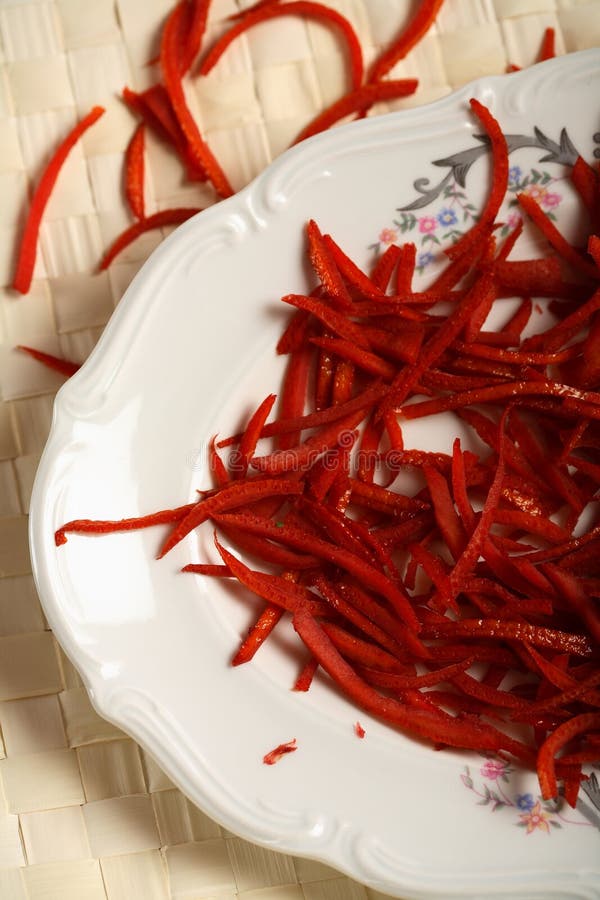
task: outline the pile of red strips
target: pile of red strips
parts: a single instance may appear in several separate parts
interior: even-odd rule
[[[518,197],[524,211],[555,251],[543,259],[510,260],[520,227],[498,247],[494,232],[509,178],[507,144],[498,123],[484,106],[472,99],[472,111],[488,135],[493,164],[492,186],[478,222],[448,250],[449,264],[425,291],[414,291],[415,245],[390,246],[367,276],[314,221],[307,228],[308,255],[318,283],[309,295],[290,294],[281,299],[295,309],[276,349],[289,358],[274,420],[268,421],[277,398],[271,393],[258,407],[242,433],[210,446],[216,486],[194,503],[141,518],[113,522],[69,521],[56,534],[57,546],[65,542],[67,532],[100,533],[171,523],[159,559],[206,520],[264,568],[251,568],[214,538],[223,564],[189,565],[183,571],[237,579],[266,604],[233,660],[236,665],[251,659],[287,611],[310,656],[295,688],[306,691],[319,666],[359,708],[432,744],[511,756],[538,772],[543,798],[556,797],[560,778],[567,802],[575,804],[585,764],[600,760],[600,459],[600,173],[578,158],[571,179],[581,198],[581,216],[591,223],[589,242],[583,250],[569,244],[531,196]],[[402,421],[452,411],[472,433],[476,454],[455,439],[451,455],[404,447]],[[538,334],[523,337],[533,311],[532,297],[545,299],[555,323]],[[523,300],[501,330],[485,330],[488,314],[514,296]],[[414,495],[394,488],[399,472],[415,475]],[[271,451],[258,453],[259,441],[272,440]],[[217,448],[230,447],[227,464]]]
[[[203,54],[198,70],[199,76],[206,76],[237,37],[261,22],[290,15],[318,21],[333,29],[344,43],[348,60],[350,89],[312,120],[296,138],[295,143],[323,131],[350,116],[363,116],[377,102],[402,98],[414,93],[419,85],[416,79],[382,80],[422,39],[435,21],[444,0],[421,0],[414,15],[391,43],[374,61],[368,73],[364,69],[361,45],[352,24],[340,13],[317,0],[260,0],[243,12],[233,16],[234,24],[205,52],[204,41],[211,0],[180,0],[167,19],[161,31],[159,56],[150,62],[159,63],[162,79],[140,94],[124,87],[122,99],[141,120],[126,150],[124,164],[124,189],[128,206],[136,221],[116,238],[100,260],[99,269],[106,269],[118,255],[142,234],[152,230],[181,224],[201,210],[195,207],[171,208],[147,215],[144,193],[144,162],[145,128],[149,129],[175,152],[191,182],[211,182],[218,197],[228,197],[234,193],[226,175],[202,135],[187,103],[183,81],[199,54]],[[19,247],[12,287],[21,294],[29,293],[34,272],[40,226],[46,205],[68,155],[79,139],[106,111],[101,107],[94,107],[65,137],[50,159],[34,191]],[[69,376],[78,365],[28,347],[18,347],[49,367]],[[545,60],[554,56],[554,29],[546,28],[538,59]],[[519,69],[511,64],[509,72]]]
[[[344,44],[349,70],[349,90],[345,95],[322,112],[303,129],[296,142],[329,128],[341,119],[353,115],[363,115],[377,102],[405,97],[415,92],[418,86],[417,79],[383,80],[397,62],[404,58],[426,33],[434,21],[444,0],[422,0],[409,23],[374,62],[369,72],[365,73],[361,45],[352,24],[340,13],[317,0],[292,0],[283,4],[276,0],[261,0],[233,18],[233,25],[205,52],[204,41],[211,0],[180,0],[166,20],[161,32],[159,57],[151,62],[160,65],[161,80],[140,94],[124,87],[122,99],[141,120],[125,153],[125,192],[129,207],[136,221],[116,239],[103,256],[99,268],[107,268],[117,255],[142,234],[150,230],[180,224],[201,210],[194,208],[173,208],[146,215],[144,196],[144,129],[149,128],[176,153],[190,182],[211,182],[218,197],[230,197],[234,192],[225,173],[201,133],[187,103],[184,82],[199,54],[203,54],[196,75],[206,76],[237,37],[261,22],[289,15],[317,21],[332,29]],[[21,242],[12,286],[19,293],[28,293],[33,276],[40,223],[50,194],[70,150],[81,137],[104,113],[104,108],[96,107],[73,128],[52,156],[34,192]],[[40,360],[51,365],[50,357]]]

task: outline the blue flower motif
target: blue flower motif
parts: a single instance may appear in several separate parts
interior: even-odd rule
[[[437,219],[440,225],[447,227],[453,225],[457,223],[457,218],[456,214],[454,210],[449,208],[444,208],[437,214]]]
[[[422,268],[426,266],[432,262],[435,256],[429,251],[420,253],[417,259],[417,267]]]
[[[535,800],[531,793],[517,795],[516,800],[516,804],[519,809],[525,812],[531,811],[535,805]]]
[[[522,169],[518,166],[514,166],[509,169],[508,178],[508,183],[513,185],[518,183],[522,176]]]

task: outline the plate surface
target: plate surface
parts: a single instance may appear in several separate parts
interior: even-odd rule
[[[34,571],[46,615],[60,643],[80,671],[97,711],[136,738],[195,803],[232,831],[271,848],[319,859],[386,893],[409,898],[451,897],[600,898],[600,789],[592,779],[576,810],[539,802],[536,777],[467,753],[436,753],[356,711],[323,678],[304,696],[290,691],[298,666],[285,628],[249,665],[234,669],[227,664],[253,614],[252,601],[226,584],[178,573],[184,563],[214,556],[210,529],[190,537],[159,563],[153,560],[161,536],[155,530],[95,538],[70,536],[65,547],[54,547],[53,530],[71,518],[122,518],[184,503],[209,482],[205,449],[212,434],[234,432],[253,405],[278,383],[282,366],[273,349],[286,314],[278,297],[308,288],[302,257],[304,224],[311,216],[363,265],[391,240],[415,240],[423,284],[452,235],[468,226],[485,195],[489,164],[467,101],[472,95],[490,107],[500,121],[512,151],[509,201],[518,189],[533,192],[573,236],[578,232],[568,172],[578,152],[590,160],[600,155],[600,50],[554,60],[516,75],[484,79],[433,105],[341,127],[288,152],[245,190],[186,223],[158,249],[133,282],[88,362],[58,393],[52,431],[37,476],[31,510],[31,540]],[[445,449],[452,438],[425,424],[411,434],[416,444]],[[261,763],[265,752],[295,736],[299,750],[271,768]],[[361,742],[352,734],[357,715],[368,734]],[[514,226],[516,212],[509,202],[505,212],[506,230]]]

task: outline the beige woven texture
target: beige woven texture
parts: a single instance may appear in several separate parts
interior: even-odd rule
[[[122,155],[135,123],[117,96],[125,84],[138,90],[149,86],[156,74],[145,64],[156,54],[158,29],[173,0],[59,0],[24,2],[0,0],[0,506],[0,897],[4,900],[210,900],[380,900],[384,896],[357,884],[322,865],[265,851],[230,834],[194,808],[134,742],[94,714],[78,675],[57,646],[42,613],[32,580],[27,544],[27,510],[35,469],[49,429],[54,393],[63,379],[13,349],[20,342],[83,362],[129,282],[163,235],[157,232],[140,239],[104,274],[93,274],[103,249],[131,221],[122,193]],[[291,17],[262,25],[232,46],[212,75],[189,86],[190,104],[236,189],[244,185],[284,149],[305,121],[343,91],[345,72],[337,39],[322,26]],[[525,67],[535,59],[545,26],[556,28],[558,54],[600,45],[600,0],[447,0],[435,27],[394,74],[419,77],[421,86],[416,96],[393,107],[427,102],[478,76],[504,72],[508,61]],[[72,154],[49,204],[42,229],[34,283],[29,295],[21,299],[8,289],[15,246],[29,191],[52,148],[78,117],[100,102],[108,111]],[[148,136],[147,189],[149,213],[169,206],[204,205],[214,200],[209,188],[183,184],[180,166],[166,147]],[[326,0],[354,22],[369,61],[407,19],[415,5],[411,0]],[[234,0],[213,0],[208,38],[223,31],[225,17],[238,8]]]

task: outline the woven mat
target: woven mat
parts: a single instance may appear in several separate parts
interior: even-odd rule
[[[122,193],[122,158],[134,121],[116,96],[125,84],[143,90],[155,77],[146,62],[155,56],[157,28],[172,6],[172,0],[0,0],[0,340],[2,344],[0,394],[0,897],[4,900],[210,900],[381,900],[384,896],[357,884],[325,866],[260,849],[232,835],[194,808],[134,742],[94,714],[80,679],[48,629],[33,586],[27,546],[27,510],[33,479],[50,424],[53,396],[62,379],[11,348],[22,342],[74,360],[84,360],[134,274],[163,236],[157,233],[142,238],[104,274],[92,274],[104,248],[130,221]],[[190,87],[190,104],[235,188],[241,187],[264,168],[320,108],[342,92],[345,74],[337,42],[325,28],[290,18],[263,25],[236,43],[211,77]],[[419,94],[393,107],[427,102],[480,75],[504,72],[508,61],[525,67],[535,59],[544,27],[556,28],[558,54],[600,45],[600,0],[447,0],[435,28],[394,74],[420,77]],[[53,148],[79,115],[98,102],[108,111],[70,157],[46,214],[34,284],[28,297],[18,299],[7,287],[28,189]],[[214,199],[209,188],[184,185],[179,165],[163,145],[149,137],[147,155],[149,213],[170,206],[205,205]],[[369,61],[412,12],[412,0],[326,0],[354,22]],[[222,32],[225,17],[238,8],[234,0],[213,0],[209,39]]]

